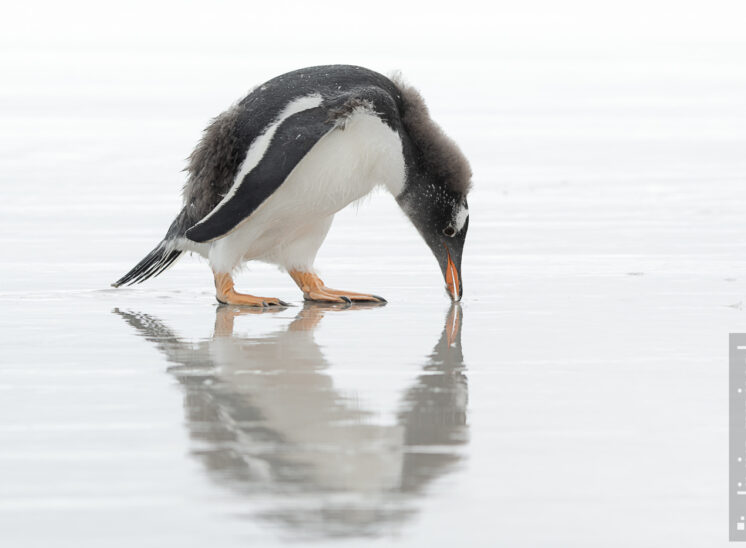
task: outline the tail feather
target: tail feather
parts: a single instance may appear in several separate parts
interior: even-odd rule
[[[158,276],[170,266],[183,253],[181,250],[173,249],[169,250],[164,240],[133,268],[118,280],[111,285],[114,287],[119,287],[123,285],[132,285],[136,283],[140,283],[152,277]]]
[[[189,208],[184,207],[170,226],[163,240],[133,268],[118,280],[111,285],[117,287],[124,285],[131,285],[142,282],[152,277],[158,276],[175,262],[184,251],[174,248],[173,242],[184,235],[189,228],[195,223],[189,212]]]

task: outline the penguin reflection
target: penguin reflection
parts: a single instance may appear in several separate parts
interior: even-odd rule
[[[286,328],[260,338],[243,338],[232,335],[235,317],[261,311],[222,306],[217,309],[214,334],[210,340],[196,344],[179,338],[159,320],[147,315],[115,310],[144,338],[154,343],[175,366],[168,369],[186,389],[185,410],[191,438],[196,442],[194,452],[216,482],[244,493],[269,495],[270,502],[262,517],[289,527],[293,534],[333,536],[375,535],[412,515],[417,496],[429,482],[450,470],[462,457],[457,447],[467,441],[466,411],[467,391],[460,340],[461,310],[457,303],[451,306],[442,336],[424,363],[422,373],[404,394],[395,425],[374,425],[372,415],[336,389],[331,375],[325,372],[329,365],[313,337],[313,331],[326,313],[351,313],[308,303]]]

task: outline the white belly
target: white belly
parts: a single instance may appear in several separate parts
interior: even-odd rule
[[[404,185],[405,169],[401,141],[397,133],[384,124],[379,118],[364,111],[358,111],[349,117],[344,128],[335,129],[320,140],[299,163],[281,186],[234,231],[210,244],[209,257],[212,266],[219,271],[230,271],[242,261],[255,259],[295,267],[293,254],[304,254],[302,249],[291,249],[310,247],[311,262],[325,236],[333,215],[344,207],[368,194],[377,186],[384,185],[396,196]],[[306,245],[293,246],[294,242],[302,243]]]

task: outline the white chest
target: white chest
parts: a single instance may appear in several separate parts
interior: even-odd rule
[[[370,193],[376,186],[385,186],[396,196],[404,185],[405,167],[400,136],[375,116],[364,111],[358,111],[348,118],[344,127],[335,129],[320,140],[293,170],[282,185],[234,231],[211,244],[222,249],[230,247],[234,254],[240,251],[243,258],[248,259],[261,257],[270,253],[274,247],[285,245],[299,238],[346,206]]]
[[[345,125],[329,133],[318,142],[296,167],[280,187],[251,217],[250,224],[280,217],[296,225],[305,215],[328,216],[368,194],[377,186],[384,185],[395,195],[399,193],[404,183],[405,171],[401,140],[398,135],[377,117],[365,111],[358,111],[348,118]]]

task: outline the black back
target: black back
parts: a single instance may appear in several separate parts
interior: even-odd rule
[[[396,85],[387,77],[365,68],[345,65],[332,65],[306,68],[281,75],[258,87],[231,109],[216,119],[213,125],[220,125],[215,130],[208,128],[190,163],[190,178],[185,189],[185,207],[195,223],[186,233],[187,238],[197,242],[206,242],[225,235],[237,227],[283,183],[292,170],[320,139],[337,126],[358,107],[366,105],[394,130],[401,131],[401,94]],[[277,129],[266,152],[257,165],[239,182],[232,197],[224,203],[219,203],[228,192],[252,142],[266,131],[289,103],[296,99],[318,93],[323,98],[320,106],[299,112],[285,119]]]

